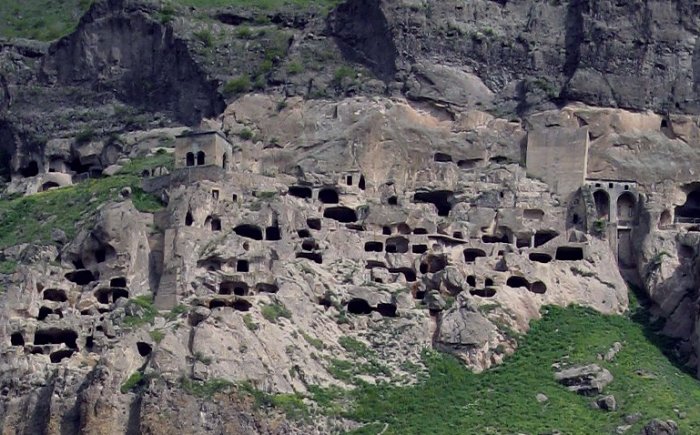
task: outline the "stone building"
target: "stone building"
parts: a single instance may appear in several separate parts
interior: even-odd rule
[[[220,131],[197,131],[182,134],[176,137],[175,154],[175,164],[176,168],[204,166],[217,166],[224,169],[230,169],[232,160],[233,150],[233,146]]]

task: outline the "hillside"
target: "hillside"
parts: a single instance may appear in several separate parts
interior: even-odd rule
[[[171,0],[116,0],[49,2],[30,0],[0,4],[0,106],[0,426],[3,434],[229,434],[618,433],[658,435],[700,432],[699,338],[700,166],[700,9],[692,2],[532,2],[381,0]]]

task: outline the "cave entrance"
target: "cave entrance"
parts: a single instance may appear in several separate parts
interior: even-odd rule
[[[365,243],[364,250],[367,252],[382,252],[383,250],[383,244],[380,242],[374,242],[370,241]]]
[[[355,211],[347,207],[340,206],[336,207],[332,207],[325,209],[323,214],[324,218],[332,219],[342,223],[349,223],[357,221],[357,216]]]
[[[632,193],[628,192],[624,192],[618,197],[617,204],[617,218],[620,223],[629,223],[633,221],[635,216],[636,200]]]
[[[609,196],[607,192],[603,190],[597,190],[593,195],[596,212],[597,219],[609,220],[610,204],[610,200]]]
[[[288,190],[288,194],[292,195],[292,196],[305,199],[313,197],[312,196],[312,189],[308,187],[302,186],[291,186]]]
[[[36,331],[34,338],[34,345],[59,344],[64,344],[70,348],[77,349],[77,341],[78,335],[75,331],[67,329],[51,328],[47,329],[41,329]]]
[[[551,262],[552,258],[550,254],[533,252],[529,254],[529,259],[532,261],[542,263],[546,263],[544,264]]]
[[[255,240],[263,240],[263,233],[261,228],[254,225],[244,224],[238,226],[234,228],[234,232],[238,235],[245,238],[249,238]]]
[[[528,289],[530,288],[530,286],[529,282],[525,278],[518,276],[512,276],[507,279],[506,284],[509,287],[515,288],[524,287]]]
[[[246,296],[249,291],[249,287],[247,283],[240,281],[223,281],[219,286],[219,294],[223,295],[227,295]]]
[[[336,190],[332,188],[324,188],[319,191],[318,200],[325,204],[335,204],[339,203],[339,196]]]
[[[472,248],[468,248],[463,251],[464,258],[466,263],[471,263],[475,262],[476,258],[481,257],[485,257],[486,255],[485,251],[484,251],[480,249]]]
[[[364,299],[358,298],[353,298],[348,302],[347,307],[348,312],[352,314],[363,315],[367,315],[371,313],[372,309],[368,302]]]
[[[387,253],[407,253],[409,250],[409,240],[404,237],[391,237],[386,240],[386,249],[385,249]]]
[[[559,246],[556,251],[555,259],[563,261],[576,261],[584,259],[583,251],[584,250],[580,247]]]
[[[38,163],[34,160],[31,160],[27,165],[19,170],[20,174],[24,177],[32,177],[38,175],[39,171]]]
[[[675,216],[677,222],[695,223],[700,222],[700,185],[695,189],[687,194],[686,201],[683,205],[675,208]]]
[[[439,191],[418,192],[414,193],[413,202],[420,203],[431,203],[436,207],[439,216],[448,216],[452,206],[451,202],[454,198],[454,194],[452,191],[444,190],[437,190]]]

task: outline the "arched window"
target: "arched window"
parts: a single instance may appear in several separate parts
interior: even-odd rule
[[[189,166],[194,166],[195,162],[194,158],[194,154],[192,152],[188,152],[186,155],[186,166],[191,167]]]
[[[228,156],[225,152],[223,156],[223,161],[222,166],[224,169],[228,169]]]
[[[197,154],[197,164],[198,166],[206,164],[205,163],[205,154],[203,151],[199,151]]]
[[[633,195],[628,192],[624,192],[618,197],[617,204],[617,208],[618,220],[623,221],[629,221],[633,220],[636,206],[636,201]]]

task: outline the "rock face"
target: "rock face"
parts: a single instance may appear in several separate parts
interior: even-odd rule
[[[101,176],[118,181],[94,213],[80,218],[74,238],[55,230],[50,244],[7,246],[1,258],[18,264],[16,272],[2,276],[4,292],[0,294],[0,425],[19,433],[327,433],[345,422],[291,422],[273,413],[260,413],[245,392],[299,394],[318,386],[348,387],[349,379],[410,385],[418,379],[425,348],[452,353],[474,371],[486,370],[517,349],[517,338],[545,305],[583,305],[614,315],[627,310],[627,280],[641,287],[687,366],[697,368],[700,209],[698,91],[697,7],[689,1],[665,2],[424,2],[348,0],[326,16],[288,13],[259,17],[233,9],[217,11],[205,25],[179,10],[169,22],[151,3],[111,0],[96,2],[74,33],[50,45],[19,43],[0,46],[0,62],[10,66],[0,75],[0,138],[6,195],[31,194]],[[579,394],[599,394],[613,377],[596,365],[565,368],[555,378]],[[175,156],[174,168],[148,167],[142,173],[142,190],[117,183],[130,159],[163,158],[158,149]],[[161,201],[164,209],[154,213],[139,212],[134,204],[147,193]],[[183,124],[200,126],[196,139],[173,137],[187,132]],[[201,135],[217,135],[221,148],[202,146]],[[617,343],[600,358],[612,360],[623,344]],[[254,38],[239,26],[261,24]],[[249,93],[249,77],[266,92]],[[603,397],[600,407],[614,408],[615,402]],[[319,64],[309,53],[324,53]]]
[[[194,60],[185,40],[178,38],[171,28],[153,20],[138,2],[113,1],[98,3],[81,20],[78,31],[52,45],[41,71],[58,85],[116,89],[116,98],[128,104],[144,107],[152,111],[172,112],[174,119],[185,124],[197,124],[204,117],[209,117],[220,113],[225,105],[222,96],[217,92],[218,83],[207,79],[205,71]]]

